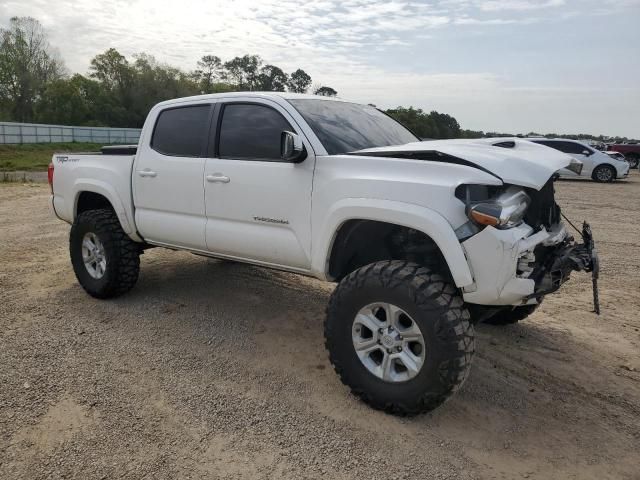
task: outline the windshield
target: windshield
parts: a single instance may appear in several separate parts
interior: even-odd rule
[[[298,111],[311,127],[327,151],[331,155],[345,153],[369,148],[404,144],[420,140],[408,130],[390,117],[371,106],[337,101],[308,99],[294,99],[289,101]]]

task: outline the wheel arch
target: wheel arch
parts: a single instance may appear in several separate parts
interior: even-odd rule
[[[81,213],[90,209],[109,208],[114,211],[124,232],[136,241],[142,240],[137,234],[133,221],[127,213],[124,204],[113,187],[103,182],[92,180],[76,182],[74,186],[74,196],[72,216],[72,222]]]
[[[618,176],[618,171],[616,167],[612,164],[606,161],[603,161],[603,162],[594,167],[591,176],[592,179],[595,180],[596,172],[599,168],[606,167],[612,170],[613,174],[613,176],[612,180],[616,180]]]
[[[473,277],[462,248],[450,224],[436,211],[417,205],[385,200],[347,199],[334,207],[329,214],[321,231],[326,233],[320,241],[313,257],[313,269],[329,281],[338,280],[352,271],[354,266],[349,267],[349,261],[353,247],[349,245],[349,241],[355,241],[357,245],[363,245],[363,239],[367,241],[366,246],[369,250],[381,250],[390,247],[384,243],[389,236],[380,235],[381,232],[391,233],[401,231],[416,231],[428,245],[436,248],[457,288],[473,284]],[[388,256],[381,258],[379,253],[373,253],[369,259],[373,261],[394,259]],[[368,233],[372,234],[376,241],[371,242]],[[361,266],[356,263],[355,268]]]

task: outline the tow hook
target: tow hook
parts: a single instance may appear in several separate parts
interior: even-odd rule
[[[563,283],[568,280],[571,271],[579,271],[592,272],[592,281],[594,312],[599,315],[600,311],[598,285],[599,267],[599,259],[589,224],[584,221],[582,230],[578,230],[569,220],[564,217],[571,226],[576,229],[583,239],[583,243],[577,244],[573,242],[573,238],[569,237],[563,246],[558,249],[551,260],[544,269],[540,284],[540,289],[527,297],[525,299],[538,298],[558,290]]]
[[[594,313],[600,315],[599,293],[598,289],[599,267],[600,269],[599,259],[593,238],[591,227],[587,222],[583,222],[582,234],[583,240],[588,250],[591,261],[592,284],[593,294]]]
[[[575,264],[574,269],[579,271],[592,272],[592,282],[594,313],[600,315],[599,293],[598,289],[599,267],[600,269],[599,260],[591,228],[589,224],[585,221],[583,224],[580,234],[583,240],[583,244],[577,245],[569,254],[568,259]]]

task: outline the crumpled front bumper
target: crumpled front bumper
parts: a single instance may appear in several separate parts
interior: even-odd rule
[[[469,303],[484,305],[520,305],[537,302],[539,298],[558,289],[569,277],[571,271],[590,271],[597,268],[597,256],[593,244],[589,245],[576,243],[567,233],[563,223],[558,223],[549,230],[543,228],[534,233],[534,229],[526,224],[505,230],[486,227],[480,232],[462,243],[468,261],[474,278],[474,284],[463,288],[463,299]]]
[[[620,179],[627,178],[629,174],[630,167],[629,163],[625,162],[624,164],[620,161],[620,165],[616,165],[617,174],[617,178]]]

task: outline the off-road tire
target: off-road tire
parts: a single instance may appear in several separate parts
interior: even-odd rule
[[[88,294],[96,298],[105,299],[119,296],[129,291],[135,284],[138,278],[140,265],[139,256],[141,251],[140,245],[129,238],[123,230],[115,213],[107,208],[82,212],[76,218],[71,228],[70,235],[70,255],[75,274],[80,284]],[[102,278],[96,279],[89,274],[82,258],[82,242],[86,232],[91,232],[96,235],[104,247],[106,262],[106,269]]]
[[[415,263],[393,260],[369,264],[351,273],[340,282],[330,298],[324,327],[325,343],[331,362],[343,383],[351,389],[352,393],[374,408],[398,415],[413,415],[433,410],[459,389],[468,375],[475,348],[474,331],[469,314],[456,288],[439,273]],[[352,325],[357,312],[365,306],[375,302],[388,302],[401,308],[417,323],[424,337],[426,356],[424,364],[416,376],[404,382],[387,382],[371,374],[357,357],[352,340]]]
[[[512,309],[508,308],[501,310],[489,318],[484,320],[484,323],[495,325],[506,325],[513,324],[525,319],[535,311],[539,307],[538,303],[533,305],[528,305],[516,307]]]
[[[592,175],[592,179],[597,182],[602,183],[607,183],[612,182],[616,179],[617,173],[613,167],[609,165],[600,165],[595,168]],[[599,179],[599,173],[606,170],[611,174],[607,176],[607,179]]]

